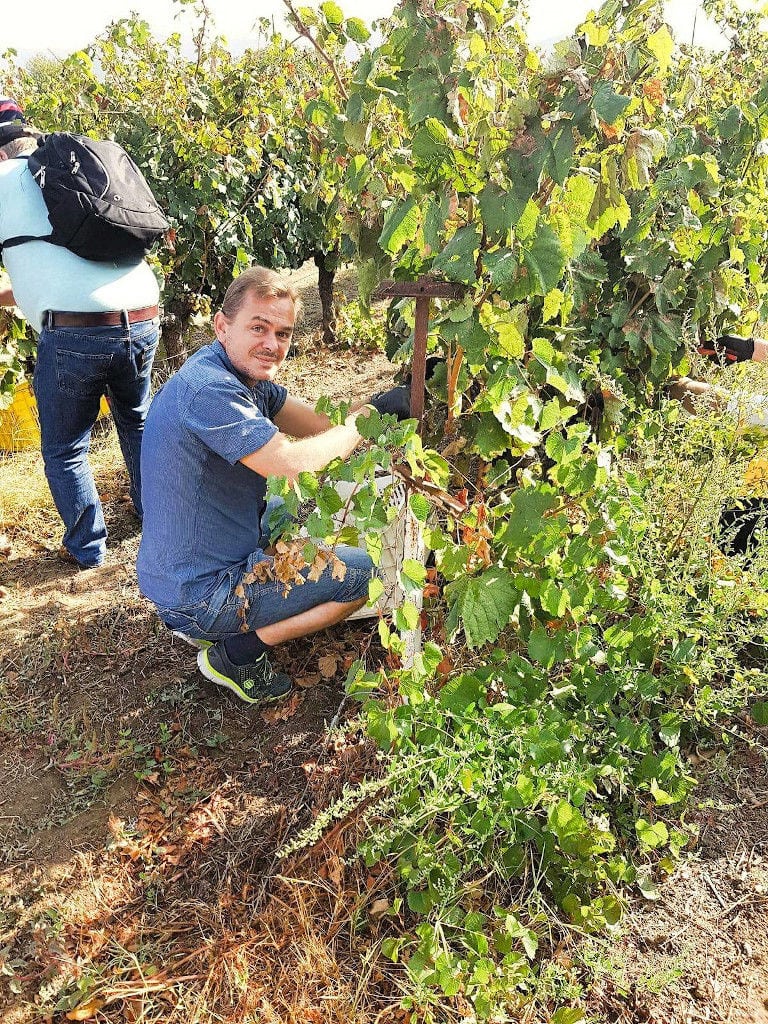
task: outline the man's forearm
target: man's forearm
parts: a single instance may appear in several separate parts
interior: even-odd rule
[[[355,423],[358,415],[365,415],[364,411],[359,410],[349,414],[343,424],[331,427],[320,433],[297,440],[291,440],[283,433],[278,434],[259,450],[241,459],[244,465],[263,476],[284,476],[293,482],[301,472],[319,472],[336,458],[345,458],[353,452],[362,438]],[[364,402],[360,409],[364,409]]]
[[[0,286],[0,306],[15,306],[16,304],[14,295],[11,287],[9,286],[4,287]]]
[[[282,433],[298,439],[304,439],[324,433],[333,426],[328,416],[316,412],[309,404],[288,395],[281,411],[274,417],[274,421]],[[366,402],[362,401],[354,404],[351,408],[351,414],[357,413],[366,406]]]

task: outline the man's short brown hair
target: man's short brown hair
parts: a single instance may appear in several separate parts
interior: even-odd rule
[[[296,323],[300,319],[303,305],[297,289],[274,270],[260,266],[253,266],[242,272],[228,287],[221,308],[223,314],[229,320],[234,319],[242,307],[246,295],[251,294],[259,298],[289,298],[294,306]]]

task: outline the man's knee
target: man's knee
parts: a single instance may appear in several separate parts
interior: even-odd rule
[[[355,610],[368,600],[369,584],[373,578],[381,576],[381,572],[366,552],[358,548],[340,548],[335,552],[345,566],[345,575],[338,594],[335,600],[340,603],[349,604],[355,603]]]

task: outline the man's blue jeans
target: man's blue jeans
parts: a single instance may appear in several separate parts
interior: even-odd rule
[[[159,338],[158,318],[124,326],[43,328],[40,335],[33,384],[39,412],[45,474],[57,508],[65,526],[63,545],[82,566],[97,566],[104,560],[107,534],[102,509],[87,456],[92,428],[98,416],[101,395],[108,396],[130,482],[130,495],[138,516],[142,515],[140,492],[140,451],[145,418],[150,402],[151,369]]]
[[[287,591],[279,581],[244,583],[243,579],[257,564],[273,560],[264,552],[289,517],[281,498],[268,498],[261,520],[262,534],[261,547],[251,554],[245,562],[222,570],[212,582],[207,597],[180,608],[156,608],[160,617],[170,629],[182,632],[198,639],[216,641],[242,632],[245,625],[250,631],[295,616],[327,602],[348,603],[367,597],[369,581],[379,574],[369,555],[363,549],[339,545],[333,551],[346,567],[344,580],[334,578],[332,568],[327,567],[316,582],[308,579],[309,566],[300,572],[305,579],[304,585],[294,585]]]

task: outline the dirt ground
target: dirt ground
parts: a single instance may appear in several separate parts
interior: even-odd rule
[[[374,966],[378,937],[368,914],[383,882],[373,874],[358,880],[343,859],[343,842],[328,842],[324,860],[305,875],[275,858],[278,849],[313,821],[346,784],[376,774],[377,756],[361,734],[344,698],[343,679],[354,658],[376,665],[382,656],[373,619],[339,627],[281,649],[278,664],[298,680],[297,693],[282,707],[261,713],[243,709],[197,674],[193,650],[169,635],[137,590],[134,567],[140,528],[126,499],[126,480],[110,425],[95,438],[93,455],[110,533],[106,565],[82,574],[56,556],[60,528],[47,493],[38,452],[18,454],[1,463],[0,544],[0,1021],[6,1024],[72,1020],[186,1022],[205,1021],[399,1022],[397,976]],[[737,1024],[768,1022],[768,777],[765,746],[737,744],[732,756],[699,757],[694,769],[702,779],[688,816],[701,826],[698,846],[659,891],[657,899],[632,906],[621,936],[588,944],[598,980],[585,999],[591,1018],[624,1024],[722,1021]],[[286,364],[282,379],[307,399],[364,397],[391,381],[392,369],[381,353],[320,348],[313,267],[297,275],[308,309],[296,356]]]
[[[634,905],[625,921],[623,937],[604,951],[604,968],[589,1000],[607,1021],[658,1024],[687,1024],[695,1022],[728,1022],[732,1024],[768,1024],[768,780],[766,747],[740,747],[727,759],[720,754],[697,763],[700,784],[687,817],[700,828],[697,847],[660,889],[657,899]]]

